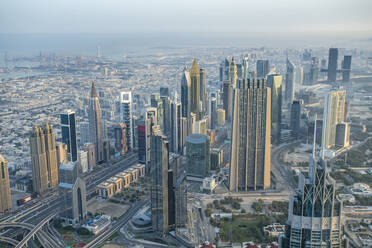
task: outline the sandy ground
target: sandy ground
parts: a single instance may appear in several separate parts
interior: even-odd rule
[[[87,207],[88,211],[94,214],[95,213],[100,212],[98,213],[103,213],[112,217],[112,218],[116,217],[120,217],[122,215],[129,209],[129,205],[126,205],[113,203],[107,200],[97,199],[92,199],[88,202]]]

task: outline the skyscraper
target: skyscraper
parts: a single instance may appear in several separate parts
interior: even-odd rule
[[[11,195],[10,190],[10,185],[8,169],[8,163],[0,154],[0,165],[1,169],[0,178],[0,213],[2,213],[6,211],[9,211],[12,207]]]
[[[331,92],[327,95],[325,99],[323,119],[323,135],[324,137],[322,145],[325,149],[331,148],[335,145],[336,139],[336,125],[339,123],[345,122],[346,116],[346,91],[335,91]]]
[[[191,99],[190,112],[194,113],[198,121],[200,118],[200,72],[198,64],[195,58],[194,58],[191,69],[190,69],[191,89]]]
[[[127,140],[126,129],[126,124],[124,123],[120,123],[114,127],[115,145],[116,151],[121,153],[120,154],[120,155],[124,156],[127,152],[127,143],[126,138]]]
[[[293,63],[289,60],[287,58],[287,63],[286,82],[285,97],[286,103],[290,105],[293,102],[295,94],[295,84],[296,72],[296,68]]]
[[[206,87],[207,89],[206,73],[205,68],[200,68],[200,98],[202,114],[204,115],[206,111],[207,107],[207,94]]]
[[[62,139],[62,143],[66,144],[68,149],[69,150],[67,150],[70,155],[71,161],[77,161],[77,144],[76,125],[75,112],[71,110],[66,110],[66,111],[60,114],[61,126]]]
[[[351,64],[352,56],[350,55],[345,55],[343,60],[342,63],[342,76],[343,82],[349,82],[350,80],[351,68]]]
[[[301,105],[300,101],[293,101],[292,105],[291,106],[290,125],[290,129],[292,130],[292,135],[296,137],[298,137],[300,133],[300,129],[301,111]]]
[[[269,72],[270,71],[269,62],[268,60],[257,60],[256,64],[257,78],[265,78],[266,76]]]
[[[237,65],[236,65],[234,57],[233,57],[230,64],[229,71],[229,80],[233,88],[236,88],[237,84]]]
[[[281,136],[281,125],[282,103],[282,76],[277,74],[272,74],[267,76],[267,81],[268,85],[271,89],[271,124],[272,144],[279,144]]]
[[[232,108],[233,108],[232,104],[233,88],[229,80],[225,80],[223,83],[223,108],[225,111],[225,120],[230,121],[231,121],[232,115]]]
[[[215,97],[212,97],[210,100],[210,129],[215,129],[217,125],[217,102]]]
[[[210,171],[210,143],[209,136],[202,134],[190,134],[186,139],[186,147],[187,169],[187,175],[195,177],[206,177]]]
[[[126,92],[121,92],[120,99],[121,104],[120,107],[120,116],[121,122],[126,124],[127,145],[128,150],[132,150],[134,148],[133,145],[133,125],[132,114],[133,110],[132,109],[132,92],[128,91]]]
[[[315,140],[314,142],[313,155],[310,159],[309,172],[300,174],[298,182],[298,188],[290,198],[287,224],[284,236],[280,238],[280,248],[331,247],[341,248],[342,216],[342,203],[336,198],[336,184],[335,179],[331,178],[327,170],[327,163],[321,158],[315,156]]]
[[[182,107],[181,103],[172,101],[171,104],[171,129],[170,150],[175,153],[181,153],[182,151],[182,145],[180,142],[182,139],[182,125],[181,121],[182,115],[181,111],[182,111],[181,107]]]
[[[65,161],[59,168],[59,189],[61,193],[61,197],[63,198],[62,208],[62,212],[60,214],[61,218],[64,219],[70,223],[76,223],[86,218],[87,213],[86,194],[86,185],[84,179],[80,177],[80,173],[77,162],[71,162]]]
[[[101,111],[98,97],[94,82],[92,82],[90,100],[88,112],[89,122],[90,140],[95,146],[96,152],[95,150],[96,161],[97,163],[103,160],[103,142],[101,122]]]
[[[190,112],[191,100],[191,81],[190,74],[187,67],[186,67],[183,72],[182,76],[181,85],[181,95],[182,113],[182,117],[189,117]]]
[[[56,188],[58,184],[58,172],[57,159],[55,139],[55,135],[51,125],[47,123],[42,127],[38,126],[34,126],[31,133],[30,140],[31,155],[32,165],[32,169],[33,191],[39,194],[43,194],[49,189]]]
[[[169,229],[168,212],[168,162],[169,164],[168,142],[165,137],[160,134],[162,133],[158,133],[151,136],[151,202],[152,224],[154,232],[167,233]]]
[[[270,139],[271,133],[271,89],[267,87],[266,80],[262,79],[253,80],[252,79],[239,81],[239,87],[235,89],[234,100],[234,109],[232,125],[232,134],[229,187],[230,191],[242,191],[262,189],[266,189],[270,187],[270,177],[271,163],[270,159],[271,153]]]
[[[146,165],[146,174],[150,174],[151,160],[151,136],[155,134],[156,129],[160,128],[158,125],[157,109],[154,107],[150,107],[152,108],[147,108],[146,112],[145,123],[146,146],[146,159],[145,157]]]
[[[329,51],[328,68],[328,81],[331,82],[336,82],[337,76],[337,69],[338,61],[337,63],[338,57],[338,48],[330,48]]]

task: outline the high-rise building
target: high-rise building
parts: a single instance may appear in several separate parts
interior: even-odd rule
[[[280,238],[280,248],[286,248],[325,247],[341,247],[342,217],[342,203],[336,198],[336,182],[328,173],[326,161],[324,159],[316,157],[315,152],[315,145],[314,143],[313,155],[310,159],[309,172],[300,174],[298,182],[298,188],[290,198],[288,213],[288,218],[284,237]]]
[[[52,126],[47,123],[41,127],[39,126],[34,126],[31,133],[30,140],[31,155],[32,165],[32,169],[33,191],[39,194],[43,194],[50,189],[56,188],[58,184],[58,170],[56,149],[55,136]]]
[[[218,126],[222,126],[225,125],[225,110],[223,109],[218,109],[217,112],[217,122]]]
[[[70,154],[71,161],[77,161],[77,144],[76,125],[75,112],[71,110],[66,110],[66,111],[60,114],[61,126],[62,139],[62,143],[66,144],[68,149],[68,153]]]
[[[104,162],[108,162],[110,159],[110,141],[109,139],[105,139],[104,141],[103,139],[103,160]]]
[[[78,163],[80,167],[81,173],[83,173],[83,174],[87,172],[88,172],[89,168],[88,161],[88,153],[89,152],[85,151],[80,150],[79,152],[78,150]]]
[[[223,83],[223,108],[225,111],[225,120],[230,121],[231,121],[232,117],[232,108],[233,110],[232,102],[233,92],[233,88],[229,80],[225,80]]]
[[[272,138],[271,143],[274,144],[279,144],[281,137],[281,126],[282,104],[282,76],[277,74],[271,74],[267,76],[267,83],[269,88],[270,86],[271,90],[271,130]]]
[[[182,107],[181,103],[173,101],[171,104],[171,129],[170,150],[175,153],[181,153],[182,151],[182,146],[180,142],[181,139],[182,141],[182,126],[181,122],[182,114]]]
[[[230,83],[234,89],[235,87],[236,89],[237,83],[237,65],[236,65],[234,57],[233,57],[230,64],[229,71],[229,79]]]
[[[164,135],[170,140],[171,136],[171,131],[172,133],[171,126],[171,101],[169,97],[162,96],[161,98],[162,102],[163,112],[163,119],[161,127]]]
[[[87,152],[88,164],[88,168],[90,171],[94,169],[97,163],[96,162],[96,149],[94,144],[92,143],[87,143],[83,145],[83,150]]]
[[[60,142],[56,142],[56,148],[57,162],[57,166],[60,166],[65,159],[66,161],[68,157],[67,150],[68,149],[66,144]]]
[[[145,122],[137,125],[137,131],[138,147],[137,145],[138,151],[138,158],[139,162],[144,163],[146,163],[146,119]]]
[[[120,116],[121,122],[126,124],[127,145],[128,150],[132,150],[134,148],[133,145],[133,124],[132,111],[133,113],[132,106],[132,92],[128,91],[126,92],[121,92],[120,99],[121,104],[120,107]]]
[[[206,113],[207,105],[207,92],[206,90],[207,86],[206,73],[205,68],[200,68],[200,98],[201,108],[203,115]]]
[[[146,112],[145,123],[146,146],[146,156],[145,160],[146,162],[146,173],[148,174],[150,173],[151,161],[151,136],[155,134],[156,130],[161,127],[158,124],[158,119],[157,115],[158,111],[155,107],[150,107],[152,108],[147,108]]]
[[[268,60],[257,60],[256,64],[257,78],[265,78],[266,76],[269,72],[270,71],[269,62]]]
[[[286,103],[290,105],[293,102],[295,94],[295,84],[296,72],[296,68],[294,64],[289,60],[287,58],[287,66],[286,77],[285,96]]]
[[[234,104],[234,109],[232,125],[232,134],[230,172],[230,176],[229,187],[230,191],[242,191],[262,189],[267,189],[270,187],[271,155],[270,136],[271,138],[271,89],[267,87],[266,80],[262,79],[254,80],[253,79],[239,81],[239,87],[235,89]]]
[[[210,100],[210,129],[215,129],[217,125],[217,102],[215,97],[212,97]]]
[[[186,117],[185,118],[189,117],[190,113],[191,99],[191,81],[190,74],[187,67],[186,67],[183,72],[182,76],[181,85],[181,95],[182,113],[182,117]]]
[[[126,124],[124,123],[120,123],[114,127],[115,146],[116,151],[121,153],[120,154],[120,155],[124,156],[127,152],[127,145]]]
[[[90,135],[89,122],[79,122],[80,139],[79,145],[84,145],[85,143],[89,143],[91,140]]]
[[[322,140],[325,142],[321,144],[326,149],[332,148],[335,144],[336,140],[336,125],[339,123],[345,122],[346,116],[346,91],[341,90],[339,91],[335,91],[331,92],[327,95],[325,99],[323,119],[323,136],[326,137]]]
[[[69,223],[76,223],[84,220],[87,214],[86,193],[86,185],[84,179],[80,175],[80,173],[77,162],[71,162],[65,161],[59,168],[59,189],[61,193],[61,197],[63,198],[62,208],[62,212],[60,213],[60,217]]]
[[[345,55],[343,60],[342,63],[342,76],[343,82],[349,82],[350,80],[351,68],[351,64],[352,56],[350,55]]]
[[[8,167],[8,161],[5,160],[3,156],[0,155],[0,165],[1,169],[0,176],[0,213],[2,213],[11,210],[12,206],[11,196],[10,189],[10,185]]]
[[[169,90],[169,88],[167,87],[160,87],[160,97],[170,97]]]
[[[151,136],[151,157],[150,161],[151,165],[151,203],[152,223],[152,227],[154,231],[162,233],[167,233],[169,229],[168,208],[168,174],[169,152],[168,148],[169,144],[165,137],[163,137],[160,132]]]
[[[97,163],[102,161],[103,159],[103,142],[101,122],[101,111],[98,97],[94,82],[92,82],[90,100],[88,112],[89,122],[89,126],[90,140],[95,146],[96,152],[95,150],[96,161]]]
[[[191,69],[190,69],[191,89],[191,97],[190,112],[195,113],[196,117],[198,121],[200,117],[200,109],[201,111],[200,104],[200,72],[198,64],[195,58],[194,58]]]
[[[293,136],[298,137],[300,134],[300,129],[301,111],[301,102],[296,100],[295,102],[294,100],[291,106],[290,123],[290,127]]]
[[[210,170],[210,143],[209,136],[202,134],[190,134],[186,139],[186,147],[187,169],[187,175],[195,177],[205,177],[209,174]]]
[[[338,147],[348,147],[350,144],[350,127],[349,123],[338,123],[336,126],[336,134],[335,145]]]
[[[337,63],[338,57],[338,48],[330,48],[329,51],[328,68],[328,81],[331,82],[336,82],[337,76],[337,69],[338,61]]]

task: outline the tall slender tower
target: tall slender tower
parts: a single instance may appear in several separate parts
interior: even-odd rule
[[[97,163],[103,160],[103,140],[102,136],[101,117],[101,112],[98,95],[97,94],[94,81],[92,82],[90,99],[88,112],[89,124],[90,141],[95,145],[96,154],[96,161]]]
[[[266,81],[263,79],[252,80],[251,79],[239,81],[239,87],[235,89],[234,102],[234,108],[232,126],[232,138],[230,170],[230,178],[229,187],[230,191],[242,191],[262,189],[266,189],[270,187],[271,153],[270,139],[271,133],[271,89],[266,87]]]
[[[181,85],[181,95],[182,113],[182,117],[184,117],[186,118],[190,116],[191,96],[191,81],[190,74],[187,67],[185,67],[182,74]]]
[[[57,159],[55,139],[55,135],[51,125],[47,123],[42,127],[38,126],[34,126],[30,138],[30,143],[32,164],[33,184],[33,191],[39,194],[43,194],[49,189],[56,188],[58,184],[58,172]]]
[[[287,103],[288,104],[292,104],[295,94],[295,86],[296,72],[296,68],[294,64],[289,60],[287,58],[287,65],[286,80],[285,99]]]
[[[11,209],[12,207],[11,195],[10,190],[10,186],[8,170],[8,161],[7,161],[0,155],[0,205],[0,213],[2,213]]]
[[[151,202],[152,222],[152,226],[154,231],[163,233],[167,233],[169,229],[168,212],[168,173],[169,153],[168,148],[169,144],[165,137],[161,135],[161,132],[159,132],[151,137],[151,180]]]
[[[133,121],[132,114],[133,110],[132,101],[132,94],[131,90],[126,92],[121,92],[120,99],[121,104],[120,105],[120,114],[121,122],[126,124],[127,132],[126,131],[127,139],[127,144],[128,150],[132,150],[134,148],[133,145]]]
[[[71,160],[72,162],[77,161],[77,144],[76,129],[76,125],[75,112],[71,110],[66,110],[66,111],[60,114],[61,123],[62,139],[62,143],[66,144],[68,149],[68,153],[70,154]]]
[[[196,115],[197,120],[201,119],[200,118],[200,72],[198,64],[195,58],[194,58],[192,66],[190,71],[191,85],[191,102],[190,111]]]
[[[269,65],[269,61],[267,60],[257,60],[256,67],[257,74],[257,78],[265,78],[267,74],[268,74],[270,69]]]
[[[282,103],[282,76],[277,74],[272,74],[267,76],[268,85],[271,89],[271,126],[272,140],[272,144],[279,144],[281,137],[281,125]]]
[[[201,105],[202,111],[203,116],[206,112],[207,108],[207,100],[206,87],[207,89],[206,73],[205,68],[200,68],[200,100],[202,107]]]

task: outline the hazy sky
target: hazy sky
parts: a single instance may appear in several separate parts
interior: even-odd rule
[[[346,35],[355,34],[372,38],[372,0],[223,0],[134,0],[1,0],[0,15],[0,33],[114,33],[137,32],[217,32],[248,33],[252,32],[265,33],[269,32],[302,34],[335,34]]]

